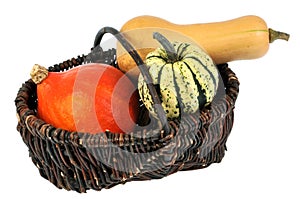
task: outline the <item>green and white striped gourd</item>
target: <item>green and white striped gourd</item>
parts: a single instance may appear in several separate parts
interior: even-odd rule
[[[152,36],[161,43],[162,48],[158,48],[147,55],[145,62],[148,68],[154,84],[156,87],[162,103],[162,106],[167,116],[167,118],[172,119],[179,117],[182,113],[194,113],[207,105],[211,103],[217,91],[219,80],[218,75],[218,71],[213,61],[205,51],[198,46],[187,43],[174,42],[172,45],[164,36],[156,32]],[[153,101],[146,84],[142,75],[140,74],[138,81],[138,90],[143,103],[149,111],[151,113],[156,117]]]

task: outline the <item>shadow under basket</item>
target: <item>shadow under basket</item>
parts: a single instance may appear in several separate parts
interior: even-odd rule
[[[137,128],[133,132],[122,134],[107,132],[95,134],[76,132],[70,132],[63,129],[56,128],[37,117],[37,96],[36,85],[31,79],[25,82],[19,90],[15,102],[17,113],[19,119],[17,129],[28,148],[30,157],[39,171],[41,176],[53,183],[56,187],[79,192],[85,192],[90,189],[99,190],[132,181],[159,179],[180,171],[206,168],[213,163],[219,163],[224,156],[226,148],[226,142],[233,125],[234,113],[234,106],[239,90],[239,80],[226,63],[217,66],[225,88],[224,95],[217,98],[210,106],[203,108],[199,113],[187,115],[177,120],[167,120],[167,131],[155,125]],[[104,28],[96,37],[95,43],[91,53],[73,58],[48,68],[49,71],[56,72],[63,71],[86,63],[95,62],[109,64],[118,68],[115,49],[103,51],[99,44],[102,37],[108,30]],[[140,121],[149,113],[145,110],[140,112]],[[125,38],[119,37],[119,41]]]

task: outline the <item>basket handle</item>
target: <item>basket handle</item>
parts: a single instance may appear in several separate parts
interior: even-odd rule
[[[159,99],[158,94],[152,82],[153,82],[152,78],[149,72],[145,66],[145,64],[138,53],[119,31],[111,27],[103,27],[103,28],[99,30],[95,38],[94,43],[94,48],[99,45],[104,35],[104,34],[109,33],[115,36],[116,38],[130,55],[134,60],[138,67],[146,83],[146,84],[154,103],[154,108],[156,111],[158,115],[158,117],[165,135],[169,134],[170,130],[167,119],[166,115],[162,107],[160,97]]]

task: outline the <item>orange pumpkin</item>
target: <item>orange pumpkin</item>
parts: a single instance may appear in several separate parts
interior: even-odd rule
[[[32,80],[41,80],[42,76],[48,76],[37,85],[38,110],[38,116],[46,122],[51,124],[56,127],[72,131],[95,133],[108,131],[120,133],[129,132],[133,130],[137,120],[138,114],[138,95],[134,86],[130,80],[120,71],[109,65],[92,63],[80,66],[64,72],[37,72],[36,67],[32,75]]]

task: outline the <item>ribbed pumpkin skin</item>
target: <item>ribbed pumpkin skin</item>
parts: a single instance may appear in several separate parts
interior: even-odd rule
[[[168,118],[173,119],[178,117],[183,113],[194,113],[198,110],[211,103],[216,93],[219,81],[218,76],[218,71],[212,59],[202,49],[197,46],[186,43],[182,43],[174,42],[173,44],[179,59],[173,63],[168,60],[168,55],[165,49],[159,48],[149,53],[146,58],[146,64],[149,68],[150,74],[153,80],[153,84],[157,86],[162,103],[164,109]],[[153,101],[142,75],[140,75],[138,85],[139,93],[144,104],[153,115],[156,115],[153,106]]]

